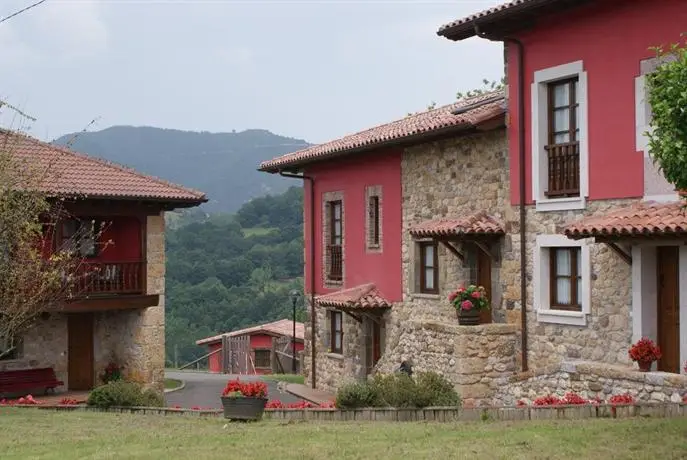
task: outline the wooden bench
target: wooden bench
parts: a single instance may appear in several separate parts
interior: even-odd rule
[[[6,371],[0,371],[0,394],[7,393],[17,393],[32,390],[54,390],[56,387],[64,384],[62,381],[58,380],[54,370],[51,368],[37,368],[35,369],[12,370]]]

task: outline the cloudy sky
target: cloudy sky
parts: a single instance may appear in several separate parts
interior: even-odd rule
[[[45,140],[85,128],[94,117],[99,120],[89,131],[121,124],[217,132],[258,128],[319,143],[424,109],[429,102],[450,103],[456,92],[480,86],[482,78],[499,79],[503,70],[501,45],[476,39],[453,43],[434,34],[441,24],[502,2],[498,0],[385,1],[381,0],[49,0],[45,3],[0,25],[0,97],[38,119],[30,124],[30,133]],[[1,0],[0,18],[30,4],[36,0]],[[0,113],[0,126],[11,127],[28,124],[5,107]]]

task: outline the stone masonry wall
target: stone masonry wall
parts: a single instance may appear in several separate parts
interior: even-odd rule
[[[500,387],[507,384],[516,369],[517,346],[519,333],[517,326],[508,324],[488,324],[477,326],[460,326],[456,324],[428,320],[424,321],[411,320],[405,323],[398,345],[390,353],[388,364],[399,362],[408,359],[412,360],[414,372],[432,371],[443,375],[454,383],[466,406],[489,405]],[[393,372],[394,368],[386,368],[379,371]]]
[[[361,325],[348,315],[342,314],[343,341],[342,354],[330,353],[330,347],[331,339],[329,329],[330,325],[329,321],[328,310],[317,306],[316,311],[317,332],[313,341],[309,340],[309,321],[306,327],[306,346],[305,350],[304,371],[307,385],[311,380],[310,372],[311,367],[310,346],[314,343],[316,347],[316,387],[321,390],[335,392],[341,385],[364,377],[363,362],[364,345]]]
[[[633,368],[595,362],[573,361],[565,361],[559,364],[512,376],[509,384],[500,388],[496,398],[496,404],[515,405],[519,399],[530,404],[535,398],[552,394],[561,397],[568,392],[574,392],[586,399],[599,398],[606,401],[611,395],[630,393],[638,402],[681,402],[683,397],[687,392],[687,376],[657,372],[640,372]]]
[[[631,267],[604,244],[590,244],[591,278],[591,306],[586,326],[576,326],[546,323],[537,321],[536,308],[533,304],[534,296],[533,270],[537,235],[555,234],[560,235],[565,225],[584,216],[605,214],[610,209],[628,205],[636,200],[606,200],[587,202],[587,210],[556,212],[537,212],[533,206],[527,207],[527,275],[528,354],[529,366],[533,369],[559,363],[563,360],[578,359],[625,365],[630,363],[627,353],[632,336],[631,309]],[[503,253],[501,274],[504,287],[503,300],[507,310],[512,310],[510,317],[519,322],[520,310],[520,244],[519,225],[512,225],[508,247]]]

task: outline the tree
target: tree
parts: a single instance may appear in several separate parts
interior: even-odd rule
[[[68,299],[77,295],[81,290],[86,288],[91,275],[82,266],[83,259],[78,253],[79,243],[88,229],[88,225],[82,225],[73,236],[61,242],[59,247],[53,248],[53,234],[58,222],[68,216],[60,199],[49,199],[45,193],[47,180],[55,178],[48,165],[37,166],[30,158],[25,158],[12,152],[15,142],[21,134],[2,130],[0,142],[0,358],[13,354],[16,350],[17,338],[30,327],[41,313],[51,308],[58,308]]]
[[[673,44],[668,47],[662,47],[654,48],[661,63],[655,71],[647,76],[648,101],[652,109],[652,117],[650,123],[651,130],[648,132],[650,153],[654,161],[662,171],[667,181],[674,185],[678,191],[687,191],[687,41],[683,37],[683,42]]]

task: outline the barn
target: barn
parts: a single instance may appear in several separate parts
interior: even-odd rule
[[[261,375],[274,373],[291,372],[291,361],[292,349],[291,340],[294,324],[292,320],[284,319],[277,321],[238,330],[209,337],[196,341],[197,346],[208,346],[208,367],[210,372],[217,373],[256,374]],[[297,355],[304,349],[304,324],[300,322],[295,322],[296,351]],[[222,353],[223,344],[228,349]]]

